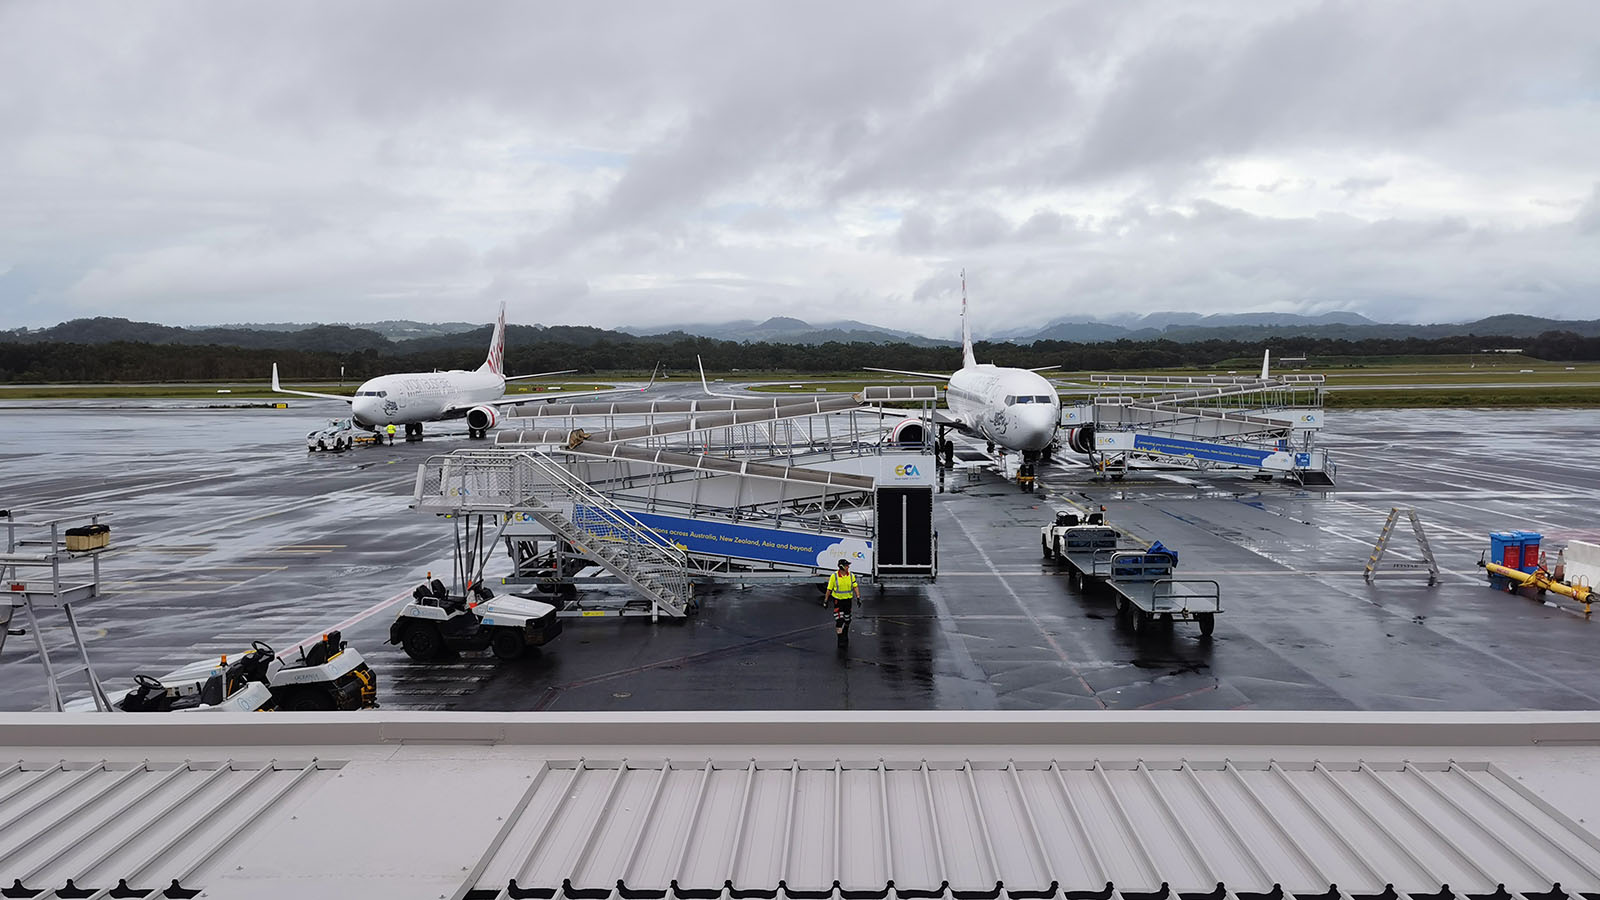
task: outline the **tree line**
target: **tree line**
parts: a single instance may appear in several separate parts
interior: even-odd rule
[[[371,347],[346,351],[244,348],[218,345],[184,346],[121,341],[91,345],[66,342],[0,343],[0,383],[71,382],[265,381],[275,361],[287,381],[339,379],[358,380],[392,372],[477,367],[482,361],[481,349],[460,347],[384,352]],[[1089,344],[1044,340],[1026,345],[980,342],[975,349],[980,361],[1023,367],[1059,366],[1067,370],[1143,370],[1178,367],[1208,367],[1243,358],[1257,358],[1269,347],[1275,356],[1306,355],[1315,369],[1318,357],[1343,356],[1355,357],[1468,354],[1516,346],[1531,358],[1558,361],[1600,361],[1600,338],[1553,330],[1534,337],[1478,336],[1354,340],[1310,338],[1271,341],[1210,340],[1194,342],[1120,340]],[[646,371],[659,362],[671,370],[692,371],[700,355],[708,371],[841,372],[872,366],[933,372],[951,372],[960,365],[959,349],[905,344],[829,343],[818,344],[742,343],[684,336],[678,339],[610,339],[576,343],[549,340],[508,345],[506,367],[512,374],[575,368],[579,374]]]

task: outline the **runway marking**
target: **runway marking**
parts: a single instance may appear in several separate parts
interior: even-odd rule
[[[333,631],[344,631],[357,624],[411,596],[413,589],[406,589],[361,611],[334,625],[302,640],[298,644],[278,653],[278,658],[283,659],[285,653],[307,647],[321,640],[323,635]]]
[[[1153,701],[1136,707],[1136,709],[1143,710],[1153,709],[1174,702],[1202,694],[1218,690],[1221,685],[1214,683],[1214,684],[1169,697]]]
[[[1073,663],[1054,635],[1045,628],[1043,622],[1035,616],[994,565],[989,555],[973,537],[959,516],[952,516],[953,520],[972,545],[975,550],[994,574],[1000,584],[1062,661],[1079,681],[1082,686],[1101,708],[1109,708],[1109,704],[1096,692],[1083,675]]]

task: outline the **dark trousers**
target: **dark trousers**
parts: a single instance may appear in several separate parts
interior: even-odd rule
[[[847,629],[851,621],[851,616],[853,601],[853,597],[833,597],[835,625]]]

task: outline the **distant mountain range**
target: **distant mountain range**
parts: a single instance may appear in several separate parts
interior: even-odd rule
[[[1188,313],[1161,313],[1110,321],[1057,320],[1041,328],[988,336],[985,340],[1025,345],[1040,341],[1083,343],[1163,339],[1187,343],[1207,340],[1278,341],[1306,338],[1359,340],[1372,339],[1436,338],[1469,335],[1528,338],[1550,331],[1572,332],[1587,337],[1600,337],[1600,320],[1558,320],[1510,314],[1461,323],[1419,325],[1379,323],[1353,313],[1334,313],[1318,316],[1271,313],[1202,316]],[[390,321],[355,326],[272,323],[186,328],[104,317],[74,320],[47,328],[0,331],[0,342],[101,344],[118,341],[158,344],[233,346],[254,349],[281,349],[306,351],[404,353],[487,346],[491,326],[459,322],[433,323]],[[695,338],[748,343],[762,342],[807,345],[828,343],[902,343],[920,347],[952,347],[958,343],[848,320],[818,324],[787,317],[774,317],[761,322],[749,320],[658,329],[629,328],[610,330],[586,326],[507,326],[507,340],[512,347],[555,343],[578,346],[637,340],[666,343]]]
[[[1159,312],[1145,315],[1114,316],[1103,320],[1055,320],[1042,328],[1020,328],[997,335],[998,339],[1091,341],[1126,339],[1145,340],[1169,336],[1169,332],[1179,332],[1194,329],[1231,329],[1257,327],[1320,327],[1334,325],[1366,326],[1380,324],[1357,313],[1337,312],[1313,316],[1285,313],[1202,314],[1181,312]]]
[[[956,346],[959,342],[929,338],[915,333],[884,328],[852,320],[813,324],[795,318],[778,316],[763,321],[739,320],[725,323],[680,325],[654,329],[623,326],[619,331],[641,337],[651,338],[677,334],[740,342],[765,342],[813,345],[831,342],[848,343],[905,343],[917,346]]]
[[[461,322],[428,323],[409,320],[387,320],[371,323],[333,323],[339,325],[375,332],[391,340],[399,341],[469,332],[484,327],[480,324]],[[320,326],[304,323],[229,323],[215,328],[236,330],[290,332],[304,331]]]
[[[1531,337],[1549,331],[1567,331],[1590,337],[1600,335],[1600,320],[1558,320],[1524,315],[1504,314],[1468,322],[1420,325],[1377,322],[1355,313],[1333,313],[1317,316],[1271,313],[1202,316],[1183,313],[1162,313],[1122,320],[1125,324],[1099,321],[1058,320],[1040,329],[1015,331],[998,338],[1024,344],[1042,340],[1083,343],[1122,340],[1140,341],[1162,339],[1184,342],[1212,340],[1263,341],[1295,337],[1351,340],[1374,339],[1435,338],[1468,335],[1501,335],[1509,337]]]

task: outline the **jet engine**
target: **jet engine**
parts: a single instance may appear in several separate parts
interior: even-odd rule
[[[466,415],[466,422],[469,429],[475,432],[484,432],[495,427],[497,423],[498,414],[494,406],[480,405],[469,410]]]
[[[1090,454],[1095,449],[1094,424],[1090,424],[1068,430],[1067,444],[1073,451],[1083,454]]]
[[[889,442],[893,444],[902,445],[922,446],[925,442],[926,434],[922,421],[917,419],[905,419],[896,424],[890,433]]]

